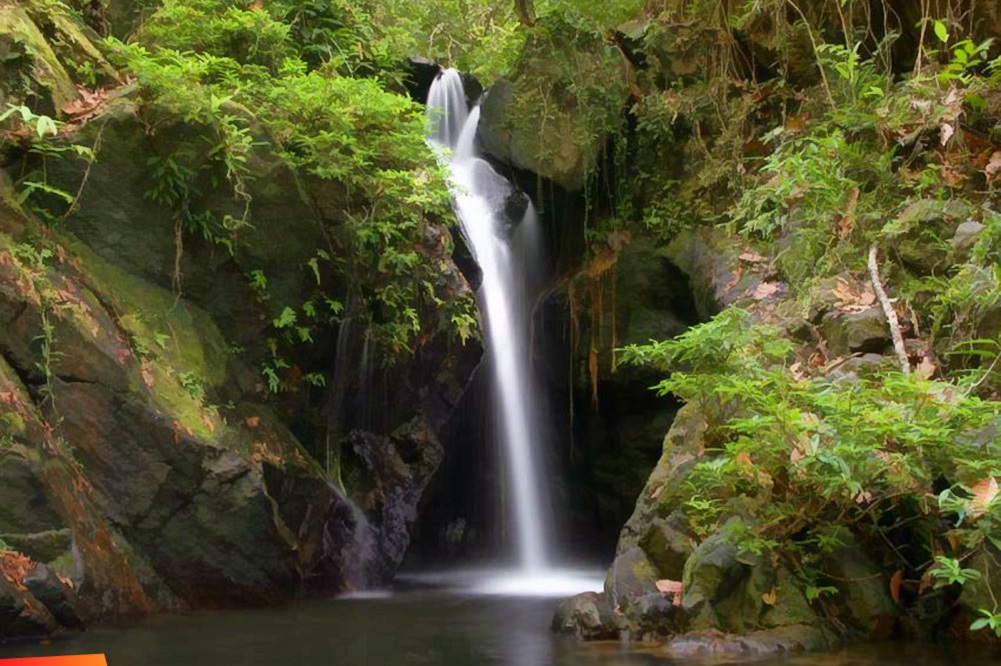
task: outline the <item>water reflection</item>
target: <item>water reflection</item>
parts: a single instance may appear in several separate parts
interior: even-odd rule
[[[342,665],[545,666],[664,666],[672,663],[657,646],[627,651],[617,643],[583,645],[551,635],[546,631],[556,600],[463,595],[441,590],[415,590],[380,599],[345,599],[308,603],[287,609],[199,614],[159,618],[128,629],[102,629],[47,645],[0,646],[0,658],[106,652],[110,666],[224,665],[269,666],[290,664],[334,666]],[[883,645],[863,647],[824,655],[803,655],[777,660],[758,660],[760,666],[943,666],[959,663],[969,666],[997,665],[997,654],[956,653],[920,646]],[[743,663],[751,660],[743,658],[729,661]]]

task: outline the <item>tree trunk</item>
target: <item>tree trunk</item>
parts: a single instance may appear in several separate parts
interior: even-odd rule
[[[515,0],[515,11],[521,24],[526,27],[533,27],[536,22],[536,17],[534,7],[533,0]]]

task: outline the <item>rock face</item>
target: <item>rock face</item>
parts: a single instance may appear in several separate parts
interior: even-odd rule
[[[305,594],[338,593],[386,584],[404,558],[419,500],[444,455],[440,437],[480,355],[477,344],[453,348],[436,321],[421,321],[429,333],[416,352],[367,388],[373,416],[356,409],[366,369],[382,365],[376,349],[360,354],[365,328],[357,326],[351,346],[320,339],[310,353],[323,368],[340,367],[342,378],[324,393],[298,385],[279,398],[266,392],[257,366],[269,355],[265,339],[273,317],[248,284],[247,273],[256,269],[268,274],[272,297],[295,303],[314,279],[304,267],[323,241],[328,208],[339,215],[332,187],[302,179],[262,147],[251,156],[254,226],[232,240],[232,252],[198,238],[185,237],[182,251],[176,242],[174,216],[145,196],[152,183],[147,163],[199,128],[167,115],[155,138],[145,132],[129,88],[115,94],[98,116],[68,139],[83,146],[99,145],[97,159],[86,172],[73,160],[53,160],[49,183],[82,195],[57,233],[20,208],[5,176],[0,180],[0,639],[36,635],[165,610],[287,603]],[[431,257],[449,270],[452,294],[469,296],[469,286],[448,255]],[[450,246],[445,228],[429,223],[425,240],[431,254]],[[233,203],[207,195],[205,205],[224,214]],[[320,466],[325,455],[341,459],[341,476]]]
[[[485,151],[498,159],[551,180],[570,192],[581,190],[597,164],[609,134],[619,126],[628,94],[627,64],[622,55],[596,37],[579,34],[570,26],[557,23],[533,32],[514,71],[509,78],[497,81],[490,89],[483,103],[479,133]]]
[[[586,639],[606,639],[625,634],[633,638],[658,640],[668,656],[685,657],[725,654],[759,655],[829,648],[847,635],[881,635],[895,609],[878,563],[872,561],[848,533],[842,536],[843,547],[830,555],[825,570],[840,578],[860,582],[835,600],[821,604],[808,598],[806,585],[779,560],[737,549],[729,535],[736,529],[755,529],[752,518],[733,520],[711,535],[697,534],[686,513],[685,479],[692,467],[719,446],[718,435],[707,422],[702,406],[695,400],[681,407],[662,442],[662,454],[636,501],[634,511],[622,529],[602,594],[580,595],[559,606],[552,629]],[[881,312],[875,308],[869,323],[867,310],[842,317],[822,302],[831,286],[818,288],[813,308],[783,310],[779,299],[785,287],[773,281],[770,260],[726,240],[715,230],[682,233],[664,251],[687,275],[698,313],[706,318],[729,304],[748,307],[754,317],[779,317],[788,330],[807,329],[817,332],[831,355],[885,350],[889,333]],[[843,363],[842,371],[882,362],[883,356],[858,354],[857,364]]]

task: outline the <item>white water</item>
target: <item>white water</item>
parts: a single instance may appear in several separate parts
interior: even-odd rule
[[[560,587],[556,594],[580,591],[579,583],[558,585],[556,580],[568,578],[551,570],[546,535],[550,522],[545,510],[547,505],[539,479],[540,429],[529,405],[535,393],[529,360],[528,317],[524,280],[536,270],[531,264],[539,256],[537,222],[531,204],[513,234],[503,216],[504,206],[513,193],[513,186],[478,155],[474,143],[480,108],[468,113],[461,78],[457,71],[446,68],[434,82],[429,93],[428,106],[434,127],[431,138],[451,170],[455,206],[465,238],[481,269],[480,305],[486,321],[485,344],[490,355],[499,426],[498,436],[505,453],[507,492],[513,505],[512,518],[519,569],[481,582],[490,593],[540,592],[547,587]]]

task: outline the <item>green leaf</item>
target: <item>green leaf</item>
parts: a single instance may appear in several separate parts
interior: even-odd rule
[[[970,626],[970,630],[973,631],[981,630],[987,628],[990,624],[990,619],[985,617],[975,620]]]
[[[943,43],[948,42],[949,38],[948,29],[944,22],[937,20],[933,22],[934,32],[937,38]]]
[[[275,328],[282,329],[290,327],[296,323],[297,319],[296,313],[291,307],[286,306],[278,317],[273,320],[273,325]]]

